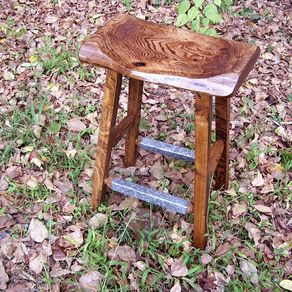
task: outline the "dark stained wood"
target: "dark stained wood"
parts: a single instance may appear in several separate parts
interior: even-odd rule
[[[134,121],[128,132],[126,136],[125,147],[125,152],[124,163],[125,167],[133,166],[136,162],[138,151],[137,142],[139,131],[140,114],[141,108],[143,89],[143,81],[131,78],[129,78],[129,86],[128,109],[128,115],[134,116]]]
[[[209,165],[211,154],[211,126],[212,96],[201,93],[197,95],[195,103],[195,152],[196,156],[195,161],[195,171],[194,194],[194,247],[204,249],[206,244],[207,223],[210,182],[210,163]]]
[[[102,106],[102,112],[100,121],[99,134],[97,148],[97,154],[95,162],[93,178],[92,201],[93,208],[95,209],[104,199],[106,187],[104,180],[108,175],[110,163],[110,158],[112,147],[111,141],[114,128],[115,128],[117,112],[122,78],[120,74],[112,70],[108,70],[105,84],[104,89],[104,96]]]
[[[122,120],[114,129],[112,134],[111,143],[112,147],[116,146],[116,145],[122,138],[130,129],[135,119],[134,116],[128,115],[126,117],[122,119]]]
[[[84,42],[80,50],[80,59],[85,62],[114,70],[124,75],[137,79],[165,84],[173,86],[207,93],[218,96],[229,96],[240,86],[260,55],[260,48],[245,43],[207,36],[173,27],[144,21],[128,15],[122,15],[113,19],[95,33]]]
[[[218,140],[212,145],[211,150],[209,170],[209,174],[212,175],[218,164],[223,152],[224,148],[224,143],[222,140]]]
[[[224,142],[224,149],[221,157],[215,171],[215,184],[214,188],[217,190],[222,188],[224,189],[228,189],[229,179],[229,139],[230,117],[230,98],[216,98],[215,105],[215,111],[216,133],[216,140],[220,140]]]

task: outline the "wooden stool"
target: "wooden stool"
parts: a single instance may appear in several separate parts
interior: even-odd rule
[[[112,148],[126,135],[124,165],[128,167],[135,164],[138,152],[137,147],[150,151],[189,161],[195,161],[194,211],[194,247],[204,248],[206,244],[208,205],[211,173],[215,172],[215,189],[228,188],[229,156],[229,142],[230,98],[243,82],[258,58],[260,53],[260,48],[244,43],[206,36],[169,26],[161,25],[141,20],[131,16],[123,15],[115,18],[84,42],[79,53],[81,61],[107,68],[107,73],[99,132],[96,161],[94,169],[92,203],[95,209],[104,199],[107,185],[110,189],[175,211],[184,214],[190,211],[188,201],[162,192],[157,191],[117,178],[108,178]],[[143,88],[143,81],[153,82],[196,91],[195,110],[195,151],[146,138],[138,145],[138,134]],[[116,126],[116,119],[121,85],[122,75],[129,77],[129,85],[128,108],[127,116]],[[216,129],[216,141],[211,147],[212,96],[216,96],[215,107]],[[194,151],[196,156],[194,160]]]

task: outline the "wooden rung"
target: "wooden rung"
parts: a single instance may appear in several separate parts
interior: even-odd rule
[[[116,145],[122,138],[127,132],[134,121],[134,116],[127,115],[127,116],[123,118],[121,122],[115,127],[113,131],[111,143],[112,143],[112,147],[116,146]]]
[[[222,155],[224,148],[224,143],[222,140],[218,140],[212,145],[211,150],[211,156],[209,168],[210,174],[212,174],[215,170]]]

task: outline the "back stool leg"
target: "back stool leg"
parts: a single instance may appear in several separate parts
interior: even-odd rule
[[[228,189],[229,179],[229,139],[230,117],[230,98],[216,97],[215,106],[216,130],[216,140],[222,140],[224,144],[224,149],[221,157],[215,171],[215,189],[217,190],[222,188],[224,189]]]
[[[210,185],[210,175],[209,170],[211,143],[211,130],[212,96],[201,93],[197,95],[195,103],[195,166],[194,199],[194,247],[204,249],[207,241],[205,235],[207,231],[208,206]]]
[[[104,199],[105,195],[106,186],[104,182],[108,175],[110,163],[110,159],[112,147],[111,142],[111,135],[115,126],[118,107],[122,76],[118,73],[112,70],[108,70],[105,84],[104,89],[104,96],[102,106],[102,110],[100,122],[99,134],[97,148],[97,154],[95,162],[93,178],[92,201],[93,208],[96,209]]]
[[[139,127],[141,107],[143,90],[143,81],[131,78],[129,78],[129,87],[128,110],[128,115],[134,117],[134,120],[126,136],[125,145],[125,152],[124,163],[125,167],[133,166],[136,162],[138,151],[137,146],[137,142],[139,131]]]

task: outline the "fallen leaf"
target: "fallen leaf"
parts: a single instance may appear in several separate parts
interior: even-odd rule
[[[18,176],[22,176],[23,172],[22,174],[22,168],[19,166],[11,166],[7,168],[5,172],[6,176],[10,178],[10,179],[14,179],[20,177]]]
[[[176,277],[184,277],[188,274],[188,270],[185,264],[184,265],[180,259],[179,260],[175,260],[171,265],[171,274]]]
[[[76,118],[72,118],[74,119],[70,119],[67,123],[68,129],[71,131],[79,132],[82,131],[86,129],[86,126],[83,122]]]
[[[170,292],[181,292],[182,289],[180,284],[179,281],[177,281],[174,286],[170,289]]]
[[[213,258],[208,254],[203,254],[201,258],[201,261],[203,265],[205,265],[209,264],[212,260]]]
[[[286,280],[282,280],[279,284],[281,287],[289,291],[292,291],[292,281],[290,280],[284,279]]]
[[[101,284],[103,279],[103,275],[100,273],[96,271],[92,271],[85,274],[80,277],[79,282],[80,287],[88,291],[92,292],[96,292],[100,290],[100,284]]]
[[[54,269],[54,267],[50,273],[50,276],[53,278],[61,277],[72,273],[70,270],[66,269]]]
[[[254,208],[260,212],[265,213],[267,213],[271,214],[272,212],[272,211],[271,207],[266,206],[262,205],[254,205]]]
[[[232,210],[232,215],[236,218],[241,217],[239,216],[243,215],[247,213],[247,207],[245,203],[237,203],[233,205]]]
[[[255,225],[252,223],[249,222],[245,224],[245,228],[248,232],[249,237],[254,240],[256,247],[259,243],[259,239],[261,238],[261,232],[259,228]]]
[[[48,231],[44,224],[40,221],[37,219],[32,219],[30,223],[29,229],[28,231],[30,235],[31,238],[35,241],[41,243],[39,242],[43,242],[44,239],[48,238]]]
[[[107,224],[108,220],[108,216],[105,214],[99,213],[95,215],[89,220],[89,225],[94,228],[102,228],[103,226]]]
[[[5,70],[3,75],[4,79],[4,80],[9,81],[15,80],[13,79],[15,78],[13,73],[9,71]]]
[[[6,273],[5,269],[1,260],[0,261],[0,290],[5,290],[7,287],[7,283],[9,280],[8,274]]]
[[[57,16],[53,15],[47,15],[45,18],[45,22],[49,24],[53,24],[53,23],[57,22],[58,18]]]
[[[80,247],[82,245],[83,241],[83,235],[80,229],[76,229],[75,231],[71,233],[64,236],[64,239],[71,245],[72,245],[76,248]]]
[[[139,205],[139,200],[136,198],[132,197],[128,197],[126,198],[120,203],[119,207],[121,210],[126,209],[130,209],[137,208]]]
[[[159,160],[158,162],[157,162],[153,165],[151,166],[149,171],[153,176],[154,178],[158,179],[162,179],[164,176],[164,171],[162,166]]]
[[[116,248],[109,250],[108,255],[108,256],[110,259],[114,259],[118,258],[122,260],[122,261],[131,262],[136,262],[137,260],[135,252],[131,247],[125,245],[123,246],[117,246]]]
[[[259,284],[258,283],[258,277],[257,270],[256,266],[252,263],[246,260],[241,260],[240,263],[240,269],[242,270],[244,278],[247,279],[248,279],[255,285]]]
[[[252,183],[253,186],[258,187],[264,185],[264,180],[261,173],[259,171],[257,175],[253,180]]]
[[[29,267],[34,273],[38,275],[39,274],[42,272],[44,265],[47,261],[46,256],[42,253],[39,254],[39,255],[33,258],[29,261]]]

